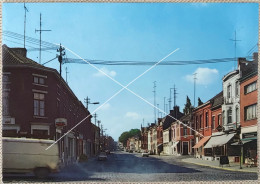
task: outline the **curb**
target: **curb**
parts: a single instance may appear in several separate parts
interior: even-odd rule
[[[258,171],[253,171],[239,170],[235,169],[225,168],[214,166],[203,164],[191,162],[182,160],[182,162],[189,163],[189,164],[193,164],[203,166],[214,168],[219,169],[232,171],[245,172],[254,173],[258,173]]]

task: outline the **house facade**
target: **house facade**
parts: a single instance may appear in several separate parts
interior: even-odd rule
[[[92,136],[91,120],[91,116],[89,112],[77,98],[71,89],[55,69],[42,66],[30,59],[26,57],[27,51],[23,48],[10,48],[5,45],[2,46],[3,60],[3,127],[3,136],[14,137],[42,138],[55,140],[62,139],[58,142],[60,157],[65,164],[68,164],[77,161],[82,154],[93,155],[90,151],[90,147],[94,147],[95,140]],[[65,136],[63,135],[75,126],[75,125],[83,119],[82,123],[71,131]]]

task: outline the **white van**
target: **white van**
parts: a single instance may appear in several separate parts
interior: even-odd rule
[[[55,144],[47,150],[45,149],[55,142],[52,140],[39,139],[19,138],[15,138],[3,137],[2,140],[3,169],[3,173],[26,173],[33,172],[39,178],[43,178],[47,177],[50,172],[57,172],[59,165],[59,157],[58,146],[59,145]]]

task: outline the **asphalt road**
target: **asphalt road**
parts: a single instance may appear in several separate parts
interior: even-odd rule
[[[7,183],[14,182],[33,182],[31,183],[40,182],[64,182],[69,181],[110,182],[163,182],[186,181],[225,181],[230,180],[234,181],[237,180],[241,182],[241,180],[257,180],[257,173],[252,173],[236,172],[223,170],[183,163],[180,158],[172,157],[166,157],[162,156],[158,157],[141,157],[140,153],[115,152],[108,155],[108,161],[99,161],[93,158],[84,163],[80,163],[68,166],[62,169],[61,172],[55,174],[51,174],[49,178],[44,180],[37,180],[32,174],[20,175],[4,175],[3,181]]]

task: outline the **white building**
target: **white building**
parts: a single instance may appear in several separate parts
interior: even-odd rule
[[[240,124],[240,104],[239,106],[240,98],[240,92],[239,79],[240,77],[239,70],[235,70],[235,71],[230,72],[226,75],[223,78],[223,92],[224,102],[222,106],[222,120],[223,126],[225,130],[232,130],[230,129],[236,130],[237,126],[238,128]]]
[[[169,128],[163,131],[163,153],[166,154],[170,154],[170,152],[169,148],[170,150],[169,145],[169,129],[171,128]]]

